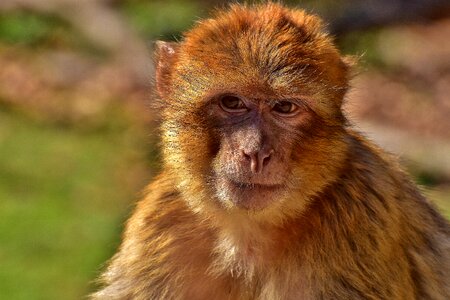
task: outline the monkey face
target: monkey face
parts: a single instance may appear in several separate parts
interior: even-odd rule
[[[220,201],[230,202],[239,207],[254,210],[261,209],[283,197],[288,189],[292,166],[291,161],[296,142],[298,129],[307,125],[311,118],[310,113],[299,99],[276,99],[265,94],[259,98],[250,95],[244,96],[245,89],[241,89],[241,93],[227,93],[215,96],[208,107],[209,121],[213,124],[214,134],[220,142],[212,162],[211,178],[217,195]]]
[[[272,209],[285,212],[302,210],[310,198],[332,180],[341,164],[345,146],[344,119],[340,107],[348,84],[347,67],[330,39],[322,30],[319,19],[300,11],[290,11],[276,6],[270,12],[262,10],[252,12],[235,10],[211,20],[206,20],[185,35],[183,42],[176,44],[160,44],[157,72],[157,89],[164,102],[163,117],[163,148],[166,167],[174,172],[178,179],[178,186],[193,207],[201,210],[207,207],[260,211]]]
[[[338,118],[328,120],[315,111],[314,102],[319,101],[310,94],[288,94],[264,83],[257,84],[239,77],[238,80],[228,80],[226,86],[218,86],[216,82],[202,86],[205,90],[195,89],[198,97],[188,105],[177,106],[182,101],[176,101],[171,105],[164,125],[167,163],[173,166],[180,179],[180,190],[187,192],[187,199],[194,199],[196,207],[212,206],[231,210],[242,210],[255,212],[272,210],[285,212],[297,212],[307,206],[307,199],[332,180],[342,158],[344,142],[342,138],[344,130]],[[179,95],[180,99],[187,96],[183,93]],[[194,90],[191,85],[185,90]],[[303,90],[308,91],[306,85]]]

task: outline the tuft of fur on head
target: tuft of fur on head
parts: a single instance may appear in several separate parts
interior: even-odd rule
[[[296,189],[292,200],[289,193],[274,205],[261,211],[243,211],[232,209],[235,214],[249,215],[253,218],[278,222],[290,214],[296,214],[304,209],[309,198],[334,179],[333,175],[340,166],[346,145],[343,128],[345,121],[340,108],[348,86],[349,68],[326,32],[320,19],[301,10],[290,10],[278,4],[271,3],[256,6],[231,5],[229,10],[217,12],[213,18],[202,21],[184,35],[184,39],[178,44],[164,44],[159,46],[161,59],[157,66],[157,78],[158,92],[164,104],[162,114],[162,136],[165,167],[170,170],[178,180],[178,187],[193,210],[200,213],[207,209],[209,216],[230,213],[230,209],[219,203],[210,179],[212,161],[218,149],[218,136],[210,135],[214,130],[204,109],[208,104],[208,94],[231,89],[251,89],[279,95],[305,94],[310,96],[308,106],[320,121],[322,128],[314,128],[315,135],[308,145],[300,145],[299,149],[305,152],[298,156],[299,170],[293,170],[292,179],[286,184],[292,187],[301,186],[302,190]]]

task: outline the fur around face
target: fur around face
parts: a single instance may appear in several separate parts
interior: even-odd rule
[[[95,299],[407,299],[450,299],[450,225],[420,193],[394,160],[347,125],[340,108],[348,83],[348,67],[324,30],[319,19],[300,10],[291,10],[271,3],[252,7],[236,5],[210,19],[198,23],[179,44],[160,43],[157,70],[157,90],[163,101],[163,118],[162,133],[164,160],[164,171],[149,185],[146,197],[139,202],[133,215],[127,223],[122,245],[102,277],[104,287],[94,295]],[[307,124],[275,133],[293,141],[292,153],[289,157],[290,179],[286,186],[286,194],[266,209],[256,211],[240,209],[218,201],[210,170],[222,146],[223,132],[211,120],[209,112],[211,94],[230,90],[257,97],[291,97],[301,95],[308,110]]]

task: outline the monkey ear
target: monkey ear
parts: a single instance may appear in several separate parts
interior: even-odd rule
[[[165,98],[169,94],[170,90],[172,75],[172,71],[175,60],[178,53],[179,44],[175,42],[170,42],[158,41],[155,43],[156,53],[156,89],[158,93],[161,98]]]

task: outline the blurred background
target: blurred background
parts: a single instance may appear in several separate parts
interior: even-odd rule
[[[96,288],[93,282],[107,260],[117,248],[124,222],[145,185],[158,170],[159,163],[156,115],[150,108],[153,74],[152,47],[155,40],[180,40],[181,32],[209,13],[212,7],[224,7],[228,1],[184,0],[0,0],[0,299],[80,299]],[[450,11],[449,0],[366,0],[342,1],[323,0],[319,1],[286,1],[291,5],[305,8],[324,17],[340,48],[345,53],[361,58],[345,106],[348,117],[372,139],[399,156],[402,163],[446,216],[450,217]]]

